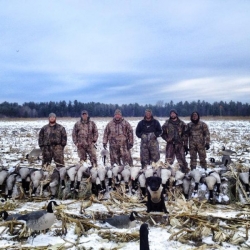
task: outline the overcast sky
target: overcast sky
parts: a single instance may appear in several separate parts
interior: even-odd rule
[[[60,0],[23,1],[19,0],[0,1],[0,103],[5,101],[22,103],[32,101],[36,102],[53,101],[67,101],[93,102],[125,104],[131,103],[148,104],[154,104],[159,100],[178,102],[204,100],[211,103],[215,101],[232,101],[250,102],[250,1],[246,0],[231,1],[213,0],[201,1],[133,0],[102,0],[98,1],[72,0],[68,1]]]

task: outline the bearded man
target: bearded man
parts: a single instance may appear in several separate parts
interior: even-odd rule
[[[165,160],[170,164],[174,164],[175,156],[180,166],[180,170],[184,173],[185,173],[189,172],[188,165],[185,158],[185,152],[187,155],[188,149],[187,142],[187,137],[185,133],[186,128],[186,124],[181,120],[179,119],[177,111],[173,109],[169,112],[170,116],[168,120],[163,124],[162,129],[163,130],[162,137],[167,143],[166,148],[166,156]]]
[[[39,133],[39,137],[38,142],[40,149],[41,147],[43,158],[43,165],[50,165],[53,158],[57,168],[63,167],[64,165],[64,147],[66,146],[67,142],[67,136],[65,128],[61,125],[56,122],[56,114],[54,113],[50,113],[49,116],[49,124],[43,126]]]
[[[103,138],[103,145],[104,149],[107,149],[107,144],[109,143],[110,158],[111,164],[112,165],[116,164],[119,165],[128,165],[133,166],[133,163],[131,155],[130,149],[132,149],[134,141],[133,135],[133,131],[132,127],[129,122],[125,120],[122,116],[122,114],[121,110],[117,109],[116,109],[114,114],[114,118],[109,122],[105,128]]]
[[[187,125],[187,133],[189,141],[190,161],[191,170],[196,168],[197,162],[197,154],[198,154],[200,162],[200,166],[206,170],[207,168],[206,156],[206,152],[210,147],[210,134],[208,126],[205,122],[201,121],[199,113],[196,111],[191,114],[190,118],[191,122]]]

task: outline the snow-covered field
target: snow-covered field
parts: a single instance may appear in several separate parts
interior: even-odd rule
[[[103,228],[101,229],[91,229],[85,232],[82,232],[82,236],[77,236],[75,223],[67,224],[67,231],[66,235],[57,235],[57,230],[61,228],[62,223],[59,219],[47,233],[42,233],[34,237],[30,237],[26,239],[22,239],[22,247],[32,248],[45,246],[43,249],[115,249],[131,250],[139,249],[139,241],[123,242],[117,242],[108,240],[101,237],[101,232],[107,230],[112,236],[112,232],[120,232],[125,233],[138,232],[142,222],[139,219],[136,227],[132,229],[123,229],[109,228],[96,220],[93,219],[93,213],[108,213],[108,209],[120,213],[126,213],[133,208],[138,211],[143,215],[147,208],[143,205],[139,206],[133,205],[128,206],[119,204],[100,202],[93,202],[92,205],[85,209],[84,215],[79,214],[80,207],[82,202],[77,200],[56,200],[60,203],[65,204],[64,212],[78,216],[84,216],[88,217],[92,223]],[[11,168],[20,163],[25,155],[38,146],[37,143],[39,129],[47,123],[47,119],[27,120],[0,120],[0,166]],[[208,158],[213,157],[217,160],[221,159],[220,151],[222,146],[236,151],[237,155],[232,156],[233,164],[240,164],[247,168],[250,168],[250,120],[212,120],[210,119],[206,121],[209,127],[211,135],[211,146],[207,153]],[[150,226],[149,237],[150,249],[216,249],[239,249],[239,244],[233,245],[229,239],[220,243],[213,241],[212,233],[204,236],[199,244],[191,241],[184,243],[180,240],[169,239],[172,234],[180,230],[181,226],[165,217],[163,217],[164,223],[162,221],[153,223],[149,216],[144,219]],[[220,205],[196,207],[196,203],[180,201],[178,205],[166,203],[168,211],[172,211],[172,215],[177,214],[183,209],[184,212],[191,206],[195,215],[207,215],[209,218],[213,217],[234,218],[239,213],[243,211],[248,215],[250,211],[246,206],[240,211],[232,206],[224,206]],[[73,164],[78,162],[78,158],[74,144],[73,146],[71,135],[73,126],[77,119],[69,118],[58,118],[57,122],[63,125],[66,129],[68,136],[68,141],[65,151],[66,164]],[[4,226],[0,226],[0,249],[21,249],[20,240],[9,233]],[[35,202],[33,201],[15,200],[10,202],[15,203],[15,209],[8,212],[11,213],[41,209],[48,201]],[[99,163],[101,164],[100,150],[102,149],[102,138],[104,129],[107,123],[112,118],[97,118],[93,119],[96,123],[99,131],[99,138],[97,144],[97,150]],[[135,135],[135,142],[132,151],[132,156],[134,160],[134,165],[140,165],[139,159],[140,149],[140,141]],[[141,118],[126,118],[135,130],[137,124]],[[243,238],[246,237],[246,228],[235,228],[236,233]],[[161,139],[159,139],[161,147],[161,161],[165,160],[164,152],[165,142]],[[246,239],[240,249],[249,249],[250,245],[250,240]],[[163,124],[165,119],[160,117],[159,122]],[[226,223],[217,221],[213,224],[220,223]],[[189,154],[186,159],[189,163]],[[41,162],[36,162],[37,165],[41,165]],[[189,122],[188,118],[183,121]],[[196,231],[195,227],[190,229]],[[107,193],[105,197],[109,197]],[[249,223],[248,219],[245,220]]]

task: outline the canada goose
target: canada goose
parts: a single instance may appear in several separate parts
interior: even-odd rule
[[[21,216],[16,219],[19,221],[23,221],[26,223],[27,227],[34,231],[38,231],[43,230],[50,228],[53,224],[56,218],[55,214],[53,212],[53,206],[57,206],[59,205],[55,202],[57,201],[50,201],[47,206],[47,209],[45,210],[40,210],[31,212]]]
[[[215,185],[216,185],[216,191],[215,191],[217,196],[219,195],[220,191],[221,178],[220,177],[218,173],[214,171],[212,171],[212,173],[211,171],[207,177],[205,177],[205,181],[209,191],[209,201],[212,202],[214,197],[213,198],[213,193]]]
[[[239,173],[239,178],[245,186],[245,190],[248,196],[249,196],[250,192],[249,187],[249,183],[250,169],[249,172],[245,172]]]
[[[106,223],[106,222],[112,226],[113,226],[117,228],[131,228],[136,226],[135,216],[138,216],[137,212],[133,211],[132,211],[130,215],[120,215],[114,216],[110,218],[105,219],[103,222]]]
[[[183,179],[183,185],[182,183],[183,187],[183,191],[185,199],[188,199],[189,197],[189,190],[191,183],[191,179],[187,176],[186,175]]]
[[[143,172],[138,178],[138,180],[140,187],[143,199],[146,195],[146,178]]]
[[[106,149],[102,149],[101,152],[101,157],[104,165],[106,165],[106,159],[107,159],[109,155],[109,151]]]
[[[34,196],[32,197],[36,196],[36,192],[38,187],[40,183],[40,182],[44,176],[44,171],[41,169],[33,169],[31,173],[30,172],[30,177],[33,184],[33,188],[31,196]]]
[[[26,158],[30,163],[33,159],[40,160],[39,156],[42,156],[42,150],[39,148],[36,148],[32,149],[26,156]]]
[[[9,174],[7,169],[5,169],[1,167],[0,170],[0,192],[4,191],[4,185],[3,185],[5,182]]]
[[[140,174],[141,170],[142,171],[141,167],[133,166],[135,167],[131,167],[131,173],[132,189],[132,194],[136,194],[135,193],[138,188],[138,183],[137,185],[138,178]]]
[[[167,187],[169,184],[169,180],[171,176],[171,170],[167,168],[161,168],[160,171],[160,176],[162,179],[162,185],[164,189],[164,194],[166,193],[166,189],[169,187]]]
[[[233,154],[237,154],[235,153],[237,152],[229,149],[226,149],[225,146],[223,146],[221,151],[222,155],[228,155],[229,156]]]
[[[149,250],[148,234],[148,224],[144,223],[140,226],[140,250]]]
[[[209,157],[210,163],[213,167],[214,166],[222,165],[224,163],[220,161],[216,161],[215,158],[211,157],[210,159]]]
[[[123,172],[122,170],[121,174],[123,181],[124,179],[126,192],[129,192],[129,188],[128,184],[131,176],[130,167],[131,166],[125,166]]]
[[[111,168],[108,168],[107,170],[108,184],[108,189],[111,190],[112,186],[112,172]]]
[[[229,155],[223,155],[222,160],[222,162],[224,166],[228,166],[231,162],[231,159]]]
[[[13,172],[13,173],[10,174],[7,178],[6,183],[8,191],[7,198],[11,198],[12,196],[13,190],[16,180],[17,176],[18,176],[17,174]]]
[[[200,180],[202,176],[201,172],[197,169],[193,169],[189,174],[190,177],[192,177],[195,183],[194,191],[192,192],[196,193],[198,192],[198,188],[200,181]]]

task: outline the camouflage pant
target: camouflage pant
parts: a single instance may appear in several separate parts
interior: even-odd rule
[[[96,166],[97,162],[96,150],[94,146],[94,144],[89,144],[91,145],[83,146],[78,147],[77,151],[78,153],[78,157],[79,155],[80,160],[86,161],[87,159],[87,155],[89,156],[91,164],[93,165],[91,166]]]
[[[118,165],[124,165],[129,164],[127,165],[133,166],[133,163],[131,155],[130,150],[128,150],[127,145],[123,145],[111,144],[109,148],[110,152],[110,157],[111,165],[117,164]]]
[[[144,166],[149,165],[153,162],[157,162],[160,159],[159,144],[157,139],[156,138],[148,140],[144,140],[142,137],[140,148],[140,156],[142,167],[146,167]]]
[[[179,144],[167,143],[166,148],[166,156],[165,160],[171,164],[173,164],[176,156],[176,158],[179,164],[182,168],[188,168],[188,165],[185,158],[185,153],[183,145],[178,143]]]
[[[52,160],[53,159],[56,165],[56,167],[60,167],[64,166],[64,147],[63,147],[60,145],[56,145],[52,146],[45,146],[42,148],[43,160],[43,165],[47,164],[51,164]]]
[[[195,168],[197,164],[197,154],[198,154],[200,162],[200,166],[204,168],[207,168],[206,156],[206,152],[204,144],[197,143],[190,141],[189,144],[190,161],[190,164],[191,168]]]

